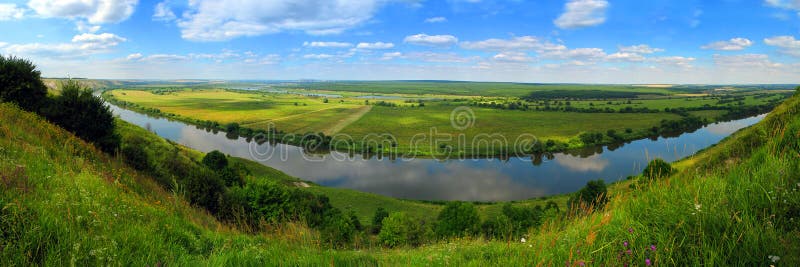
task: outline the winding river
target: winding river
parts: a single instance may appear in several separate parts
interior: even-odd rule
[[[203,152],[218,150],[233,156],[251,159],[284,172],[290,175],[325,186],[354,189],[403,199],[491,201],[518,200],[578,191],[589,180],[601,178],[610,183],[640,173],[650,159],[657,157],[673,161],[689,156],[716,143],[738,130],[756,123],[763,119],[765,115],[708,125],[698,130],[675,137],[637,140],[617,147],[601,147],[568,153],[557,153],[545,158],[517,157],[502,160],[494,158],[441,160],[420,158],[414,159],[365,158],[358,154],[351,156],[337,152],[320,155],[308,155],[299,147],[281,144],[272,145],[267,142],[259,145],[244,138],[228,139],[223,132],[215,133],[177,121],[153,117],[110,105],[113,112],[125,121],[150,129],[162,137]]]

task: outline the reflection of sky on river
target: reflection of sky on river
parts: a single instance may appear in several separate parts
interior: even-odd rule
[[[272,152],[272,157],[259,162],[300,178],[327,186],[347,188],[400,198],[438,200],[509,200],[530,198],[576,191],[589,180],[601,178],[610,183],[640,172],[650,158],[660,157],[672,161],[686,156],[715,143],[736,130],[758,122],[763,116],[712,125],[678,137],[638,140],[616,148],[612,151],[607,147],[602,148],[603,153],[583,152],[559,153],[533,164],[532,158],[447,160],[422,159],[406,160],[373,157],[365,160],[359,154],[352,157],[336,152],[324,155],[305,155],[300,148],[284,145],[271,146],[267,143],[257,145],[242,138],[230,141],[223,132],[216,134],[177,122],[153,118],[111,106],[115,113],[125,120],[144,127],[149,124],[150,128],[163,137],[204,152],[216,149],[233,156],[252,159],[250,145],[254,146],[259,153]],[[256,159],[265,159],[263,155]]]

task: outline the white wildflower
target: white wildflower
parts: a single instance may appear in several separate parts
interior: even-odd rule
[[[768,258],[771,262],[775,263],[779,261],[780,259],[780,257],[775,255],[769,255]]]
[[[521,238],[520,242],[522,243],[526,243],[526,239],[524,238],[525,237]]]

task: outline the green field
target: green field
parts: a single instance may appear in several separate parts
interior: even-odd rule
[[[800,227],[797,210],[800,205],[800,164],[798,160],[800,125],[800,98],[795,97],[778,107],[763,121],[728,138],[719,144],[675,165],[680,171],[665,179],[646,182],[640,178],[611,187],[610,201],[604,209],[586,215],[549,217],[541,226],[529,229],[524,243],[519,240],[489,240],[479,237],[433,240],[420,247],[384,248],[375,244],[369,236],[346,248],[332,249],[321,243],[319,233],[300,224],[290,223],[276,225],[268,231],[252,235],[219,221],[205,211],[189,205],[177,191],[163,190],[149,175],[129,168],[118,158],[107,155],[39,117],[8,104],[0,104],[0,176],[0,230],[0,255],[3,265],[301,265],[419,265],[450,266],[598,264],[617,265],[643,265],[646,259],[657,265],[800,265]],[[354,208],[384,206],[394,211],[416,212],[431,219],[439,205],[388,199],[345,190],[312,188],[331,196],[331,201]],[[181,157],[198,159],[201,153],[174,145],[140,128],[122,123],[119,130],[123,135],[144,136],[153,152],[178,150]],[[295,179],[263,166],[252,170],[252,179],[272,179],[289,183]],[[481,216],[487,218],[498,212],[495,205],[480,205]]]
[[[533,136],[541,144],[550,141],[559,142],[543,150],[555,151],[643,138],[654,135],[653,128],[662,126],[663,121],[680,121],[691,115],[708,122],[766,111],[786,97],[787,93],[779,90],[747,91],[698,91],[692,94],[670,91],[666,88],[608,85],[542,85],[499,83],[432,82],[338,82],[334,83],[313,83],[315,90],[293,89],[280,92],[265,90],[248,91],[224,89],[162,88],[113,90],[103,93],[108,100],[141,111],[165,115],[191,123],[215,122],[223,131],[226,124],[236,123],[252,132],[275,130],[287,134],[323,133],[329,136],[339,134],[329,143],[332,148],[350,150],[423,156],[483,156],[507,153],[521,153],[513,147],[518,139]],[[536,100],[514,97],[524,91],[530,93],[534,89],[576,96],[590,91],[601,96],[604,92],[643,94],[635,98],[615,99],[558,99]],[[584,133],[605,133],[616,131],[616,137],[605,136],[590,145],[579,137]],[[466,120],[464,127],[454,128],[450,116],[460,109]],[[491,97],[466,96],[468,92],[483,92],[492,91]],[[291,144],[299,144],[300,138],[284,138],[278,139]],[[689,112],[671,112],[680,108]],[[443,85],[433,90],[432,85]],[[730,115],[734,109],[741,112]],[[465,91],[457,91],[460,85]]]

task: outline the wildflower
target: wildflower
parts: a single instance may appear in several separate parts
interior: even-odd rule
[[[633,231],[633,228],[629,228],[628,231],[629,233],[633,233],[634,229]]]
[[[626,241],[623,242],[624,247],[628,247],[629,243]]]
[[[521,238],[520,242],[522,243],[526,243],[526,239],[524,238],[525,237]]]
[[[649,258],[645,260],[646,266],[651,266],[651,264],[652,264],[650,259]]]
[[[780,259],[780,257],[775,255],[769,255],[768,258],[771,262],[775,263],[779,261]]]
[[[655,245],[651,245],[650,247],[651,251],[656,251],[656,246]]]
[[[625,252],[629,255],[633,254],[632,253],[632,250],[629,249]]]
[[[697,211],[699,212],[702,206],[701,204],[695,204],[694,206]]]
[[[580,261],[578,262],[579,266],[583,267],[584,265],[585,267],[585,262],[584,261]]]

